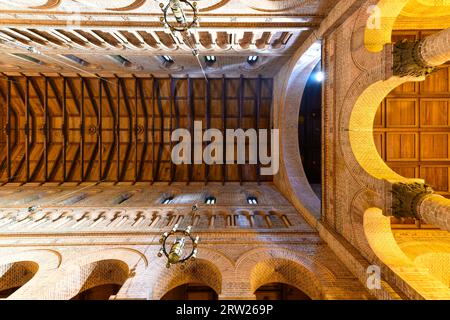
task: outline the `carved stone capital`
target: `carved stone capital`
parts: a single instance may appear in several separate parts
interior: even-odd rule
[[[393,54],[393,72],[394,76],[405,77],[407,76],[422,77],[432,73],[436,69],[433,67],[428,65],[422,57],[421,54],[421,48],[423,44],[423,41],[412,41],[404,40],[399,42],[394,45]]]
[[[434,193],[433,189],[429,186],[425,184],[415,182],[417,183],[396,183],[392,185],[392,214],[397,218],[413,218],[420,219],[419,215],[418,210],[420,204],[425,198],[425,197]]]

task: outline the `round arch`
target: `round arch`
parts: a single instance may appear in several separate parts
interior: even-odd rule
[[[250,251],[241,256],[236,263],[235,274],[246,279],[250,279],[249,290],[253,293],[260,287],[266,284],[277,282],[292,285],[305,293],[312,299],[326,299],[327,295],[327,287],[332,287],[335,282],[335,277],[327,268],[305,256],[301,256],[286,249],[264,248],[258,248]]]
[[[162,271],[157,279],[156,284],[153,290],[153,299],[158,300],[173,289],[182,285],[190,283],[201,283],[211,288],[219,295],[222,291],[222,275],[219,269],[212,263],[203,259],[198,259],[189,263],[183,271],[180,266],[172,266],[171,270],[167,272]]]

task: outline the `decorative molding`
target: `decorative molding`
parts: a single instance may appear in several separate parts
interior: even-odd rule
[[[392,185],[392,193],[393,197],[392,206],[392,214],[397,218],[413,218],[420,219],[420,216],[418,210],[420,204],[425,198],[425,197],[434,193],[433,189],[429,186],[425,184],[416,182],[414,183],[396,183]]]
[[[412,41],[404,40],[399,42],[394,45],[393,56],[394,63],[393,64],[393,72],[394,76],[405,77],[409,76],[420,77],[426,76],[432,73],[436,69],[428,65],[421,55],[421,48],[423,44],[423,41]]]

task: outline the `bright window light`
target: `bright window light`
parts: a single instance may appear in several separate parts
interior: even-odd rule
[[[206,63],[207,62],[212,63],[216,62],[216,57],[214,56],[205,56]]]
[[[249,56],[247,60],[249,64],[253,64],[257,62],[259,58],[258,56]]]
[[[314,76],[316,81],[319,82],[323,82],[325,78],[325,76],[324,72],[321,71],[317,72]]]
[[[171,56],[165,55],[163,56],[162,57],[165,62],[171,63],[174,62],[173,58]]]
[[[248,197],[247,200],[250,205],[257,205],[258,203],[257,198],[255,197]]]
[[[173,201],[173,197],[168,197],[164,199],[162,203],[166,205],[171,203]]]
[[[206,204],[211,205],[216,204],[216,198],[212,197],[207,197],[209,198],[206,198],[205,202]]]

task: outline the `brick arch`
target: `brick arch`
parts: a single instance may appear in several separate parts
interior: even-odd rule
[[[39,269],[39,264],[33,261],[18,261],[0,265],[0,291],[21,287],[25,285],[28,282],[35,276]]]
[[[61,254],[55,250],[39,249],[34,250],[28,250],[13,254],[3,255],[0,256],[0,261],[4,264],[8,264],[16,262],[24,261],[28,261],[33,262],[38,264],[39,268],[38,272],[47,271],[51,270],[56,269],[61,265],[62,259]]]
[[[152,279],[153,287],[150,296],[155,300],[160,299],[168,292],[178,286],[191,282],[200,282],[212,287],[219,295],[222,291],[222,284],[231,281],[234,276],[235,265],[233,261],[222,253],[211,249],[202,247],[198,254],[198,259],[194,261],[188,262],[186,270],[181,270],[179,266],[173,266],[168,270],[165,265],[166,260],[162,258],[152,265],[153,272],[149,275]],[[191,266],[196,266],[193,270]]]
[[[161,299],[166,293],[179,286],[190,283],[201,283],[211,287],[219,295],[222,291],[222,276],[219,268],[209,261],[202,259],[196,259],[195,261],[189,262],[183,271],[180,266],[172,266],[171,269],[161,270],[159,275],[154,283],[153,294],[152,298],[155,300]]]
[[[393,236],[389,217],[384,216],[381,209],[377,208],[369,208],[364,214],[364,230],[367,240],[377,259],[374,263],[380,266],[382,270],[383,277],[387,279],[389,283],[401,288],[407,297],[411,299],[440,299],[450,299],[450,291],[449,287],[430,275],[429,271],[426,267],[416,264],[401,250]],[[372,290],[375,296],[381,290]]]
[[[260,287],[265,284],[277,282],[293,285],[313,299],[322,299],[327,297],[326,287],[332,287],[335,280],[334,275],[325,267],[309,258],[286,249],[272,248],[258,248],[250,251],[241,256],[236,263],[235,273],[237,277],[250,280],[249,289],[252,294]]]
[[[391,43],[392,31],[396,20],[399,15],[408,2],[410,0],[373,0],[368,2],[375,7],[372,8],[376,11],[367,12],[368,7],[365,8],[366,19],[364,22],[365,26],[364,31],[364,46],[371,52],[378,52],[382,51],[385,44]],[[372,18],[368,19],[370,15]]]
[[[72,298],[79,293],[94,287],[106,284],[114,284],[123,285],[129,276],[129,268],[126,262],[116,259],[108,259],[104,260],[101,259],[84,264],[76,265],[70,265],[70,267],[63,269],[52,287],[43,294],[43,299],[60,300],[67,300]]]
[[[123,285],[128,278],[135,272],[141,272],[147,268],[148,264],[148,260],[140,251],[128,248],[115,248],[106,250],[96,251],[64,261],[63,265],[55,271],[52,277],[46,280],[47,289],[44,294],[39,294],[40,299],[61,300],[68,300],[75,296],[80,292],[99,285],[106,284],[116,284]]]
[[[298,118],[300,111],[300,102],[310,75],[321,58],[320,51],[321,44],[316,42],[290,65],[287,70],[282,70],[279,74],[288,74],[286,78],[280,79],[279,84],[284,87],[278,88],[279,111],[277,128],[280,130],[280,169],[274,181],[279,189],[297,208],[311,225],[315,225],[320,216],[321,206],[319,199],[311,187],[304,171],[299,147],[298,136]]]

